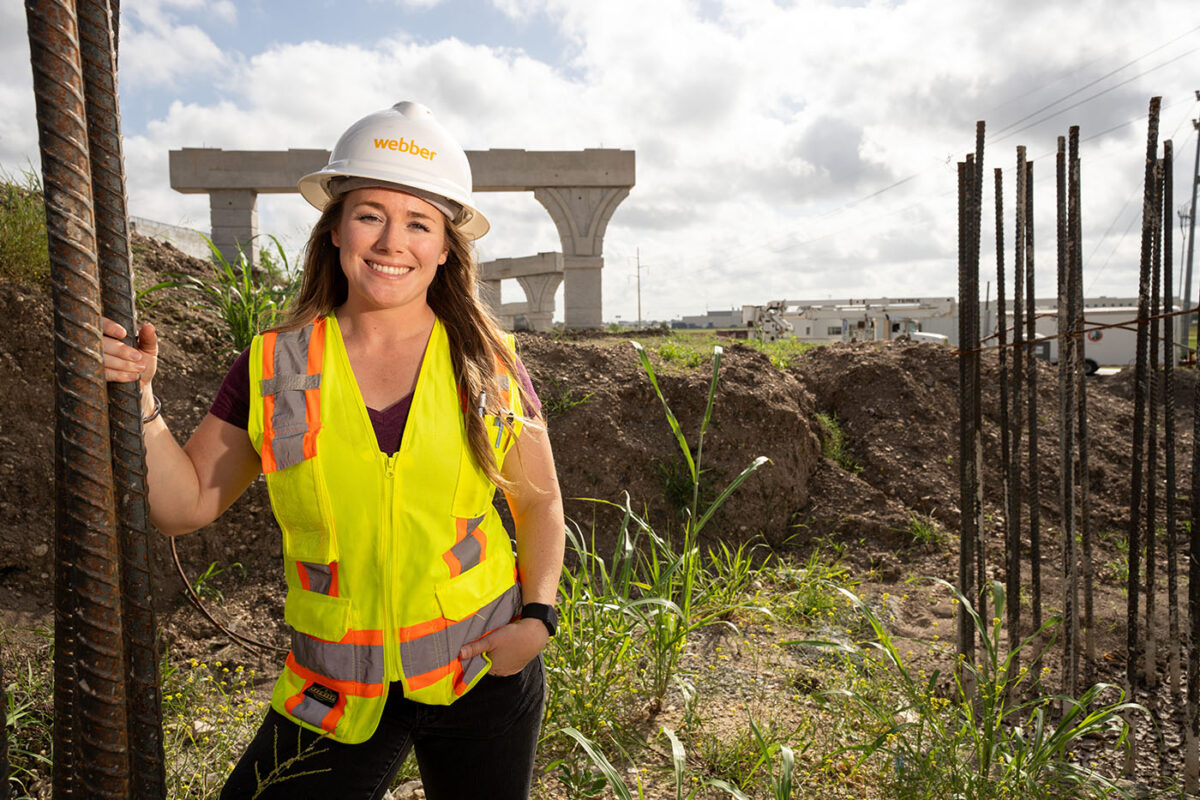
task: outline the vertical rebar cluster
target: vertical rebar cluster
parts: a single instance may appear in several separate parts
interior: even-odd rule
[[[1095,676],[1094,561],[1088,461],[1087,343],[1102,338],[1101,328],[1089,328],[1084,306],[1082,262],[1082,173],[1077,125],[1057,141],[1056,172],[1057,335],[1048,337],[1038,332],[1035,300],[1033,167],[1023,146],[1017,147],[1011,306],[1005,264],[1003,175],[995,169],[997,311],[995,336],[1000,350],[1000,437],[1003,498],[1008,640],[1012,669],[1017,670],[1016,651],[1026,635],[1042,632],[1040,485],[1037,357],[1054,361],[1057,347],[1058,500],[1062,587],[1060,686],[1063,696],[1076,697]],[[1159,158],[1159,97],[1149,105],[1138,298],[1128,542],[1129,567],[1125,665],[1126,698],[1136,702],[1147,688],[1158,687],[1166,676],[1171,698],[1186,690],[1185,789],[1194,794],[1200,786],[1200,386],[1195,394],[1189,546],[1188,621],[1180,620],[1179,538],[1175,390],[1175,364],[1189,344],[1176,341],[1173,319],[1194,309],[1174,307],[1170,226],[1174,203],[1172,142],[1164,140]],[[982,145],[959,165],[960,405],[960,496],[963,516],[959,571],[960,593],[974,600],[981,592],[986,560],[979,544],[980,474],[978,463],[980,404],[978,389],[978,246]],[[1030,620],[1021,620],[1022,571],[1027,565],[1031,598]],[[1155,706],[1149,704],[1161,763],[1166,763],[1166,742]],[[960,622],[959,653],[971,658],[975,647],[974,632]],[[1125,769],[1131,772],[1137,759],[1136,738],[1130,736]],[[1039,649],[1033,668],[1040,681],[1044,679]],[[1028,442],[1028,468],[1021,470],[1023,442]],[[1028,530],[1028,563],[1022,547]],[[1132,711],[1125,711],[1126,722],[1133,727]]]
[[[164,792],[159,695],[146,539],[146,498],[140,410],[135,389],[116,389],[110,399],[102,365],[100,319],[102,312],[134,331],[128,232],[115,77],[115,6],[96,0],[26,0],[42,163],[54,304],[56,439],[56,542],[54,792],[56,797],[161,798]]]

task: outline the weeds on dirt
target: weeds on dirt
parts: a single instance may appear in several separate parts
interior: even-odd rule
[[[542,409],[548,419],[553,419],[561,416],[571,409],[586,404],[594,394],[590,392],[581,396],[577,395],[574,389],[566,385],[561,379],[553,378],[545,386],[540,394],[542,402]]]
[[[21,661],[6,660],[4,671],[6,703],[5,734],[8,745],[8,764],[10,771],[10,793],[15,798],[36,797],[49,790],[53,732],[53,677],[49,666],[53,660],[53,631],[37,630],[38,643]]]
[[[38,173],[31,169],[18,176],[0,175],[0,276],[22,285],[30,285],[45,281],[49,274],[48,242],[42,189]]]
[[[894,768],[892,796],[915,800],[955,797],[973,800],[996,798],[1125,797],[1124,790],[1075,757],[1074,749],[1087,737],[1111,737],[1110,747],[1123,747],[1129,734],[1122,714],[1146,709],[1124,701],[1124,692],[1108,684],[1096,684],[1078,699],[1041,694],[1026,668],[1014,669],[1016,657],[1060,621],[1053,617],[1012,652],[1002,656],[1004,588],[998,581],[989,585],[997,617],[985,625],[967,599],[945,581],[934,581],[951,591],[982,633],[982,659],[976,665],[959,657],[949,690],[942,690],[940,671],[928,676],[906,665],[884,623],[869,605],[844,588],[839,588],[868,622],[874,635],[868,645],[878,651],[893,689],[881,698],[850,688],[825,693],[829,700],[856,708],[877,724],[870,740],[845,747],[846,752],[857,752],[860,762],[880,755],[889,759]],[[858,655],[844,644],[818,643]],[[1052,719],[1055,704],[1062,705],[1062,716]]]
[[[821,447],[823,456],[833,461],[844,470],[857,474],[862,471],[862,467],[856,463],[849,451],[845,434],[836,415],[832,413],[817,412],[816,417],[820,430]]]
[[[932,516],[924,515],[914,512],[910,512],[910,519],[905,531],[915,543],[933,547],[939,547],[945,544],[947,536]]]
[[[729,337],[722,337],[710,331],[697,331],[677,330],[655,343],[648,345],[648,349],[656,353],[663,363],[687,369],[702,365],[710,358],[713,347],[722,341],[729,342]],[[775,342],[763,342],[754,338],[735,340],[737,344],[757,350],[767,355],[773,365],[781,371],[787,369],[801,354],[818,345],[793,339],[782,339]]]
[[[214,312],[223,320],[233,349],[238,352],[248,347],[254,335],[278,322],[299,288],[302,275],[290,267],[281,243],[273,236],[268,236],[275,248],[260,250],[260,268],[257,272],[252,266],[245,249],[240,250],[234,262],[230,263],[211,240],[204,238],[213,254],[212,273],[206,277],[183,273],[169,273],[170,277],[138,293],[139,302],[147,302],[157,292],[167,289],[182,289],[195,297],[197,304]]]
[[[191,659],[185,662],[166,661],[163,671],[162,697],[164,744],[166,755],[168,796],[179,798],[207,798],[216,796],[233,766],[260,723],[267,703],[255,697],[253,687],[254,671],[215,660],[212,664]]]

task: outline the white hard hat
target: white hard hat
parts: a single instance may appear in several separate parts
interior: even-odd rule
[[[442,211],[468,240],[478,239],[489,230],[489,222],[474,206],[470,165],[463,149],[424,105],[405,101],[362,118],[343,133],[334,147],[327,166],[300,179],[298,187],[303,197],[320,211],[337,196],[352,188],[368,185],[394,186],[430,202]]]

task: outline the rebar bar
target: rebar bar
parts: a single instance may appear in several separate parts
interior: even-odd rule
[[[1013,409],[1010,462],[1013,473],[1013,491],[1012,516],[1013,536],[1019,553],[1022,525],[1022,507],[1025,500],[1024,481],[1025,471],[1021,469],[1021,448],[1025,417],[1022,393],[1026,369],[1025,362],[1026,355],[1024,286],[1025,272],[1025,249],[1024,245],[1026,216],[1025,210],[1026,194],[1025,147],[1018,145],[1015,182],[1014,257],[1014,279],[1012,405]],[[1041,626],[1036,613],[1032,617],[1035,631]],[[1019,643],[1020,637],[1018,630],[1015,641]],[[1019,574],[1020,564],[1018,560],[1017,568]]]
[[[1008,632],[1010,674],[1019,672],[1020,612],[1020,563],[1019,514],[1016,509],[1018,494],[1014,485],[1016,470],[1013,470],[1008,359],[1008,321],[1004,259],[1003,178],[1002,168],[994,168],[996,258],[997,264],[997,300],[996,327],[999,346],[1001,455],[1005,516],[1005,567],[1006,621]]]
[[[1073,335],[1074,307],[1073,254],[1076,244],[1073,239],[1075,207],[1073,194],[1066,184],[1075,182],[1073,171],[1068,169],[1065,137],[1059,137],[1056,159],[1057,213],[1057,325],[1059,353],[1057,371],[1060,452],[1059,492],[1062,566],[1063,641],[1061,675],[1063,694],[1075,697],[1077,686],[1076,663],[1077,643],[1075,551],[1074,547],[1075,515],[1074,435],[1076,426],[1074,400],[1075,396],[1074,373],[1076,343]]]
[[[1041,630],[1043,619],[1041,573],[1040,496],[1040,455],[1039,450],[1036,341],[1035,272],[1034,187],[1033,162],[1025,160],[1022,165],[1025,175],[1023,188],[1025,193],[1024,210],[1025,214],[1024,253],[1026,304],[1026,389],[1028,397],[1028,439],[1030,487],[1028,497],[1031,571],[1032,621],[1034,631]],[[1035,671],[1040,673],[1041,663],[1040,654],[1035,664]]]
[[[1175,430],[1174,366],[1177,359],[1174,336],[1176,319],[1171,319],[1163,328],[1164,343],[1163,380],[1165,488],[1165,526],[1168,598],[1168,676],[1172,698],[1178,696],[1180,689],[1180,636],[1178,603],[1177,488]],[[1170,139],[1163,142],[1162,229],[1169,233],[1172,223],[1171,214],[1174,207],[1173,190],[1173,144]],[[1163,286],[1162,296],[1164,311],[1173,313],[1173,237],[1165,232],[1162,240]]]
[[[973,435],[975,442],[976,474],[975,523],[975,539],[973,546],[976,564],[976,606],[981,619],[989,619],[987,581],[987,557],[985,540],[983,534],[983,494],[982,397],[982,358],[979,353],[981,329],[978,290],[981,256],[982,199],[984,179],[984,155],[986,124],[981,119],[976,126],[976,146],[974,156],[970,219],[970,237],[971,268],[976,289],[972,304],[972,322],[975,353],[972,360],[972,377]],[[981,629],[979,636],[985,635]]]
[[[973,549],[978,533],[975,527],[977,484],[973,391],[974,366],[971,359],[978,357],[978,331],[972,337],[972,305],[978,306],[978,274],[972,275],[970,245],[970,211],[973,199],[973,158],[968,155],[968,161],[958,163],[959,251],[959,419],[960,541],[958,588],[962,596],[969,599],[974,597],[975,562]],[[957,652],[973,663],[975,644],[974,625],[964,606],[960,604],[957,617]]]
[[[120,584],[108,420],[100,342],[100,296],[80,52],[74,3],[64,0],[27,0],[26,5],[39,133],[55,314],[57,534],[56,577],[68,585],[56,587],[56,652],[55,795],[60,798],[77,796],[124,798],[129,796],[123,637],[120,621]],[[77,741],[82,750],[77,760],[73,753]]]
[[[1200,786],[1200,380],[1194,383],[1192,402],[1192,437],[1193,449],[1191,461],[1188,554],[1188,622],[1187,655],[1184,785],[1186,793],[1195,794]]]
[[[160,799],[166,794],[161,722],[161,700],[148,544],[148,517],[145,463],[138,383],[108,383],[110,432],[120,545],[126,665],[132,798]],[[85,95],[104,315],[120,324],[129,334],[127,343],[135,345],[136,329],[123,158],[117,93],[114,33],[117,22],[106,0],[78,0],[79,32],[85,79]]]
[[[1154,182],[1161,98],[1155,97],[1150,100],[1146,151],[1139,286],[1137,349],[1135,375],[1135,408],[1133,424],[1133,446],[1129,532],[1128,541],[1129,575],[1127,611],[1126,689],[1130,700],[1136,701],[1139,687],[1138,668],[1140,659],[1139,614],[1139,594],[1144,462],[1148,334],[1149,292],[1153,230]],[[1136,761],[1136,740],[1131,737],[1125,763],[1125,774],[1132,774]],[[1132,726],[1132,715],[1126,714],[1126,722]]]
[[[1159,318],[1162,264],[1161,190],[1163,165],[1160,159],[1154,169],[1153,240],[1152,249],[1149,333],[1147,429],[1145,539],[1145,633],[1143,647],[1143,679],[1147,687],[1155,687],[1157,683],[1157,650],[1156,599],[1158,494],[1159,438],[1158,412],[1161,401],[1161,384],[1159,370],[1159,355],[1160,327],[1163,321]]]
[[[1089,453],[1087,411],[1087,402],[1085,313],[1083,289],[1082,189],[1081,161],[1078,149],[1078,126],[1071,128],[1073,144],[1069,149],[1074,166],[1074,200],[1076,208],[1071,236],[1075,244],[1070,265],[1074,276],[1075,315],[1073,324],[1076,346],[1075,377],[1077,390],[1076,409],[1078,422],[1076,483],[1079,494],[1078,538],[1081,544],[1083,587],[1083,604],[1084,650],[1086,662],[1089,666],[1088,685],[1093,682],[1090,670],[1095,661],[1094,610],[1093,586],[1094,582],[1093,549],[1091,519]]]

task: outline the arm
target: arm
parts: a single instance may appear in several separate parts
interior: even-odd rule
[[[147,477],[151,522],[165,534],[172,536],[192,531],[210,523],[241,495],[260,471],[260,460],[244,431],[209,414],[202,421],[186,445],[181,448],[170,432],[162,415],[144,425],[143,436],[146,449]],[[139,333],[137,349],[123,343],[124,329],[110,320],[103,319],[104,359],[107,381],[140,381],[143,418],[150,416],[154,408],[152,384],[157,362],[157,338],[153,325],[144,325]]]
[[[514,520],[518,567],[524,602],[555,603],[563,562],[565,539],[562,502],[547,431],[544,426],[526,426],[512,451],[505,459],[503,474],[516,487],[507,494]],[[467,659],[486,651],[492,661],[492,674],[504,676],[517,673],[544,648],[549,638],[545,627],[538,619],[516,621],[466,646],[459,652],[462,658]]]

